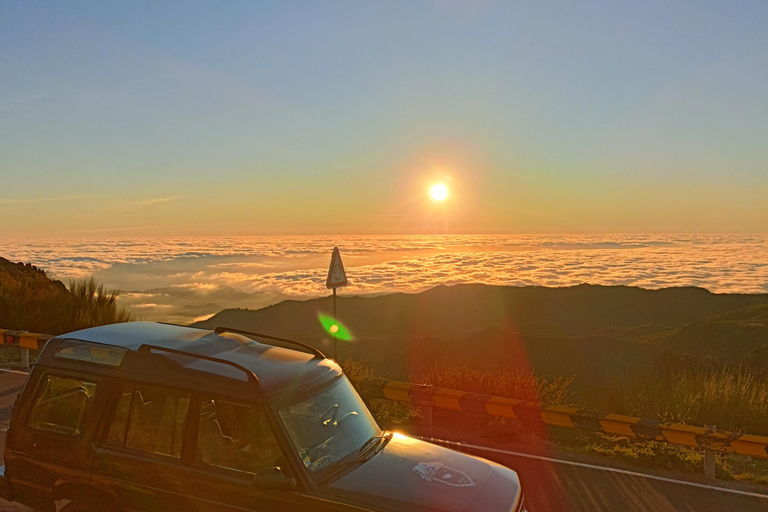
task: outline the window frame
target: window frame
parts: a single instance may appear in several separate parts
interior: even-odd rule
[[[329,390],[345,379],[360,399],[381,433],[385,431],[371,411],[365,399],[360,393],[346,374],[340,374],[322,385],[300,394],[294,395],[274,403],[273,410],[280,429],[285,438],[287,447],[294,456],[297,466],[311,488],[316,488],[325,485],[328,480],[329,476],[338,477],[335,471],[327,471],[327,468],[320,468],[320,474],[315,478],[301,459],[291,433],[280,415],[280,411],[288,407],[301,403]],[[345,475],[353,469],[351,466],[341,474]]]
[[[144,457],[169,462],[185,463],[188,450],[190,431],[190,416],[193,412],[197,391],[150,381],[126,378],[116,380],[112,394],[111,401],[107,408],[101,431],[97,437],[98,441],[97,445],[100,450],[108,450],[136,457]],[[181,448],[179,458],[173,455],[154,452],[131,447],[127,445],[127,438],[131,407],[135,390],[137,385],[146,385],[159,387],[165,391],[177,394],[189,394],[189,404],[181,431]],[[126,418],[125,435],[122,445],[118,446],[108,443],[109,433],[125,389],[127,385],[132,385],[132,397],[129,406],[129,413]]]
[[[281,470],[288,475],[292,475],[294,471],[293,466],[285,449],[282,429],[278,428],[273,416],[273,409],[262,402],[251,402],[215,392],[196,392],[194,408],[190,406],[190,410],[194,410],[194,417],[190,427],[190,434],[187,439],[191,445],[189,452],[189,464],[200,470],[223,474],[248,475],[254,475],[255,473],[243,470],[210,464],[203,461],[198,457],[199,449],[198,442],[201,410],[204,397],[223,401],[232,405],[254,409],[258,413],[262,414],[285,463]]]
[[[119,346],[89,341],[85,341],[74,338],[64,338],[58,342],[52,356],[55,361],[65,361],[70,363],[92,365],[99,368],[103,368],[116,369],[121,367],[126,356],[130,352],[127,348]],[[60,353],[69,348],[74,348],[74,345],[62,346],[67,344],[78,344],[82,347],[87,347],[92,349],[109,351],[113,350],[121,352],[120,361],[116,364],[105,363],[87,359],[81,359],[73,357],[61,356]]]
[[[50,436],[59,439],[73,441],[81,439],[89,429],[89,424],[92,420],[93,412],[90,407],[96,400],[99,395],[99,391],[104,385],[104,380],[99,376],[78,372],[69,372],[65,370],[45,370],[38,378],[27,410],[24,415],[23,427],[37,435]],[[90,403],[83,415],[80,432],[76,435],[72,435],[57,431],[36,427],[31,424],[32,416],[35,409],[38,393],[43,393],[43,387],[51,376],[67,379],[84,381],[96,385],[96,390]]]

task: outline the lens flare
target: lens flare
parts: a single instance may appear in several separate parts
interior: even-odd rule
[[[349,341],[353,338],[351,332],[341,323],[336,319],[331,316],[319,313],[318,318],[325,331],[335,338],[345,341]]]

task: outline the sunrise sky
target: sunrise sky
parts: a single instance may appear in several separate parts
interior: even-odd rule
[[[332,2],[35,2],[0,1],[0,237],[390,233],[665,233],[767,233],[768,221],[768,2],[759,1],[539,2],[440,1]],[[447,199],[437,202],[429,196],[435,183],[447,186]]]

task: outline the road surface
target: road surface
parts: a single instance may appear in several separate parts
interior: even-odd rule
[[[499,450],[490,451],[484,447],[471,448],[464,445],[462,451],[475,454],[511,467],[518,473],[526,496],[528,512],[566,511],[689,512],[729,512],[768,511],[768,488],[740,485],[736,488],[726,487],[726,483],[709,481],[689,475],[645,473],[641,470],[611,467],[537,454]]]
[[[568,461],[552,456],[475,447],[464,445],[463,450],[499,462],[516,470],[520,476],[529,512],[598,512],[735,512],[768,511],[768,490],[760,487],[732,489],[721,483],[707,481],[686,475],[668,475],[644,474],[630,469],[612,468],[576,461]],[[26,374],[0,370],[0,442],[4,447],[5,433],[15,397],[23,385]],[[28,508],[0,500],[0,512],[31,512]]]

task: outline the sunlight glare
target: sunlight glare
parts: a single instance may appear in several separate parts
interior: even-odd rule
[[[448,188],[443,184],[434,184],[430,190],[430,194],[433,200],[438,201],[442,201],[446,199],[448,194]]]

